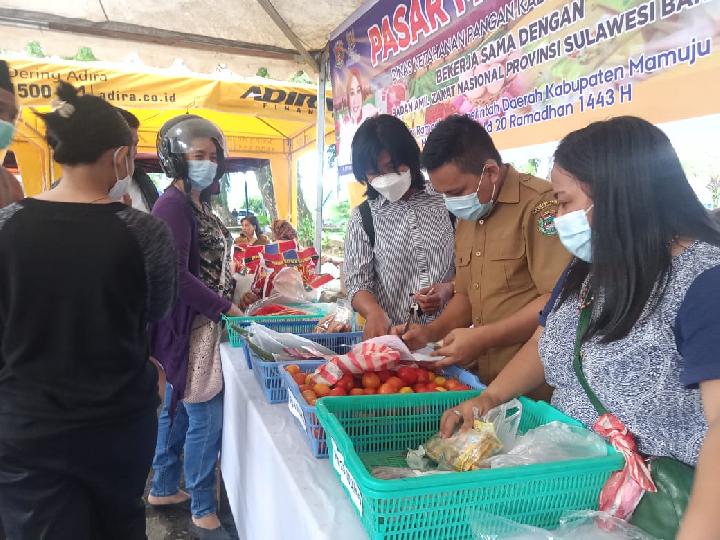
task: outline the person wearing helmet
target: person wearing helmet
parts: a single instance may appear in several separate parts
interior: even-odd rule
[[[221,221],[213,214],[209,204],[210,196],[219,192],[218,180],[225,172],[226,143],[223,133],[210,121],[194,115],[183,115],[168,121],[158,133],[157,150],[165,174],[174,180],[154,205],[152,214],[166,222],[172,233],[178,254],[179,298],[170,316],[153,326],[150,333],[152,354],[164,367],[169,385],[160,417],[156,451],[153,463],[154,474],[148,502],[157,507],[176,505],[190,499],[194,532],[199,539],[224,539],[229,537],[217,518],[215,492],[215,465],[220,448],[223,410],[221,366],[219,356],[222,314],[233,316],[243,315],[241,308],[231,302],[234,289],[232,255],[233,238]],[[179,489],[181,467],[180,454],[184,450],[185,486],[189,494]]]

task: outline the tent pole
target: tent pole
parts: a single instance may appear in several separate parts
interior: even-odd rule
[[[317,104],[316,142],[317,148],[317,173],[316,180],[317,184],[316,205],[315,234],[315,245],[320,261],[322,256],[322,224],[323,190],[323,184],[325,157],[325,138],[326,88],[328,65],[328,50],[327,48],[321,53],[319,64],[319,70]]]

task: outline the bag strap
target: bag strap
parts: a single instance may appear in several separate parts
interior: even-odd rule
[[[359,207],[359,211],[361,216],[363,228],[369,240],[370,245],[374,250],[375,244],[375,231],[373,218],[370,206],[368,201],[366,199]]]
[[[590,387],[582,368],[582,350],[583,339],[590,323],[592,312],[592,302],[581,309],[577,328],[573,362],[573,367],[577,378],[581,386],[600,417],[608,412],[597,396]]]

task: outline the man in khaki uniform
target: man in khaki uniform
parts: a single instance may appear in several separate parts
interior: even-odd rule
[[[491,138],[481,126],[467,117],[453,116],[439,123],[430,135],[423,151],[423,161],[435,190],[444,194],[447,208],[458,217],[456,237],[456,271],[455,294],[440,317],[427,326],[415,326],[401,337],[412,349],[419,348],[430,342],[443,340],[443,346],[436,353],[445,357],[440,365],[459,364],[472,369],[485,384],[489,384],[535,331],[539,323],[538,315],[548,300],[553,287],[571,258],[559,241],[553,224],[557,205],[549,182],[516,171],[511,165],[503,164]],[[547,390],[536,393],[536,397],[548,397]]]

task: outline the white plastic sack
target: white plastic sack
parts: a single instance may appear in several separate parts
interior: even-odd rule
[[[605,441],[595,433],[559,422],[552,422],[530,430],[526,434],[518,436],[513,444],[508,444],[502,453],[489,458],[488,462],[491,468],[508,467],[514,466],[607,456],[607,447]]]
[[[591,511],[580,511],[570,512],[561,518],[559,528],[551,531],[517,523],[511,520],[472,509],[468,513],[474,540],[626,540],[655,540],[654,538],[638,528],[624,521],[603,512]]]

